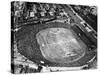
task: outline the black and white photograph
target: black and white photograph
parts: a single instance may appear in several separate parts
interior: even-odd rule
[[[30,2],[26,1],[12,1],[11,4],[11,52],[11,73],[16,74],[36,73],[43,73],[69,71],[91,70],[93,70],[97,69],[97,54],[98,50],[97,43],[98,29],[97,18],[98,20],[97,6],[88,5],[68,4],[53,3],[37,2],[33,2],[34,0]]]

